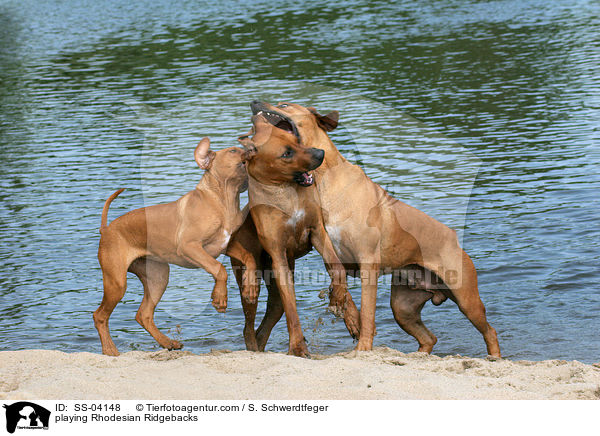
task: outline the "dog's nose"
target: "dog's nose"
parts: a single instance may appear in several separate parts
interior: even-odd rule
[[[261,101],[257,100],[253,100],[250,104],[250,106],[252,113],[256,115],[259,112],[261,104]]]
[[[323,161],[325,152],[323,151],[325,150],[315,148],[311,148],[311,153],[313,157],[314,160],[318,162],[319,166]]]

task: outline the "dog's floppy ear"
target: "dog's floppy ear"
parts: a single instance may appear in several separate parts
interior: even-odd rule
[[[201,139],[195,150],[194,155],[196,162],[200,168],[206,170],[210,168],[214,159],[216,155],[215,151],[210,150],[210,141],[208,137],[203,137],[205,138]]]
[[[251,149],[245,149],[247,150],[242,153],[242,161],[247,162],[245,161],[249,161],[253,159],[257,153],[256,147]]]
[[[317,110],[313,107],[306,108],[315,115],[318,124],[323,130],[328,131],[332,131],[338,126],[339,116],[339,112],[335,110],[323,116],[324,115],[319,114]]]
[[[252,131],[247,134],[238,137],[238,142],[244,147],[245,151],[242,156],[242,161],[248,161],[252,159],[256,155],[257,151],[255,144],[249,136],[252,132]]]

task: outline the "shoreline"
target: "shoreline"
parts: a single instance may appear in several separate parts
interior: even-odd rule
[[[420,353],[404,353],[385,347],[377,347],[371,352],[349,352],[330,355],[316,355],[311,359],[303,359],[280,353],[216,350],[206,354],[163,350],[156,352],[129,351],[116,358],[87,352],[69,353],[47,350],[0,351],[0,399],[22,400],[33,399],[175,399],[239,400],[254,399],[293,400],[300,399],[343,400],[385,399],[389,400],[444,399],[600,399],[600,365],[561,360],[525,361],[496,360],[455,356],[442,357]]]

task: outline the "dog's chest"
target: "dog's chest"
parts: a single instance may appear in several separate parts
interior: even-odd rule
[[[343,222],[336,223],[329,222],[325,224],[325,229],[332,243],[334,249],[339,259],[344,263],[352,263],[357,261],[353,253],[357,252],[352,239],[348,237],[348,231],[345,227]]]
[[[301,209],[293,210],[289,213],[290,216],[288,220],[286,221],[286,225],[290,228],[295,229],[300,226],[304,224],[304,219],[306,215],[306,211],[305,210],[300,208]]]
[[[307,246],[310,242],[309,235],[310,237],[310,231],[309,224],[307,221],[307,213],[305,209],[299,207],[299,209],[291,211],[285,224],[289,233],[293,235],[296,246],[303,248]]]
[[[205,245],[205,251],[213,257],[215,258],[222,254],[226,251],[228,245],[231,238],[232,232],[227,229],[220,229],[214,234],[209,243]]]

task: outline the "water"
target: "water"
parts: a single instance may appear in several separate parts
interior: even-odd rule
[[[325,7],[322,2],[266,2],[252,6],[231,2],[171,6],[169,2],[0,2],[0,348],[9,350],[34,348],[101,352],[91,316],[102,296],[101,273],[96,259],[100,213],[104,200],[119,187],[129,188],[112,205],[109,220],[135,207],[173,200],[194,187],[201,175],[191,155],[197,139],[208,134],[217,149],[230,145],[249,128],[250,99],[291,100],[341,112],[341,127],[331,135],[342,152],[394,195],[457,228],[478,269],[481,295],[506,357],[517,359],[575,359],[590,363],[600,360],[599,225],[600,7],[597,2],[494,2],[442,1],[397,3],[340,1]],[[204,272],[173,267],[169,286],[155,316],[158,327],[184,341],[187,350],[204,353],[212,348],[243,349],[241,307],[235,282],[230,280],[230,308],[225,316],[214,312],[208,303],[213,280]],[[335,322],[318,293],[326,284],[321,259],[313,252],[297,263],[300,270],[319,272],[321,279],[302,279],[297,287],[300,317],[312,352],[333,353],[354,347],[341,322]],[[439,307],[425,306],[423,318],[438,338],[435,353],[485,356],[483,339],[450,301]],[[141,285],[132,275],[127,294],[111,318],[111,331],[120,351],[157,349],[154,340],[133,320],[142,295]],[[408,352],[416,350],[416,342],[396,326],[389,308],[389,286],[379,288],[376,343]],[[277,351],[287,350],[287,332],[283,321],[276,328],[267,348]],[[360,302],[360,286],[352,281],[352,296]],[[259,310],[264,310],[264,289]]]

